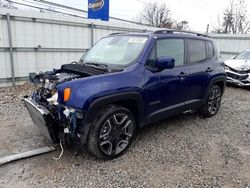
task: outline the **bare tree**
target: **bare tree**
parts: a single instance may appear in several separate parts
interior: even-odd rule
[[[188,22],[189,24],[189,22],[185,20],[182,20],[182,21],[175,23],[173,27],[177,29],[178,30],[189,30]]]
[[[246,33],[250,31],[250,20],[248,19],[247,12],[247,6],[245,2],[245,0],[240,0],[239,5],[238,3],[238,7],[236,4],[235,16],[236,14],[235,18],[235,22],[233,30],[233,33],[242,33],[242,34]]]
[[[223,33],[223,29],[224,30],[222,26],[220,17],[218,15],[217,17],[217,21],[218,23],[216,27],[213,27],[214,31],[213,29],[212,33],[217,33],[219,34]]]
[[[172,28],[174,23],[174,22],[171,17],[171,12],[169,8],[167,7],[165,3],[160,4],[156,2],[152,2],[145,5],[142,12],[139,15],[137,19],[138,22],[149,25],[157,27],[168,28]]]
[[[229,4],[227,9],[224,10],[224,14],[221,23],[221,20],[218,16],[218,24],[216,28],[215,26],[215,31],[218,33],[227,33],[238,34],[236,33],[244,34],[248,33],[250,30],[250,21],[248,18],[247,11],[247,7],[245,1],[246,0],[231,0]]]

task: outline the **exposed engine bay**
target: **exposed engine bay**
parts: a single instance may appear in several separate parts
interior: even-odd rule
[[[58,104],[58,97],[57,86],[62,83],[83,78],[86,77],[103,74],[110,72],[107,68],[103,67],[98,67],[94,65],[89,65],[73,63],[69,64],[62,65],[61,69],[54,69],[53,71],[36,73],[30,73],[29,77],[31,82],[36,86],[36,90],[30,95],[32,96],[27,96],[24,100],[25,105],[27,108],[33,121],[42,131],[52,143],[58,143],[60,139],[63,143],[68,142],[74,144],[75,148],[79,147],[80,137],[79,133],[81,132],[79,126],[82,122],[83,116],[84,114],[80,111],[70,108]]]

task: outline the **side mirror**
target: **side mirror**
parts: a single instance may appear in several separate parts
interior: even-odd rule
[[[157,58],[156,63],[156,67],[161,70],[167,69],[171,69],[174,68],[175,64],[175,59],[171,57],[165,56]]]

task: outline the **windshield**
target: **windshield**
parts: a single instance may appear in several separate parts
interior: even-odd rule
[[[250,51],[247,51],[243,52],[234,58],[235,59],[241,59],[246,60],[250,60]]]
[[[135,36],[111,36],[102,39],[89,50],[83,58],[83,63],[93,63],[110,65],[114,65],[123,66],[131,63],[134,62],[139,55],[142,51],[145,44],[147,40],[147,37]]]

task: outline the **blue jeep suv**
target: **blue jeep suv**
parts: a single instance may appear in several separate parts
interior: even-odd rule
[[[100,40],[78,62],[62,65],[62,67],[49,72],[41,72],[37,74],[30,73],[30,81],[36,84],[38,89],[29,97],[24,99],[25,104],[35,124],[38,125],[52,143],[69,143],[79,151],[86,145],[88,150],[98,158],[111,159],[118,157],[129,147],[138,129],[155,122],[189,110],[196,110],[204,117],[212,117],[217,113],[220,107],[222,95],[224,91],[226,77],[223,64],[219,59],[219,54],[215,42],[208,36],[196,33],[171,30],[161,30],[149,33],[118,33],[112,34]]]

